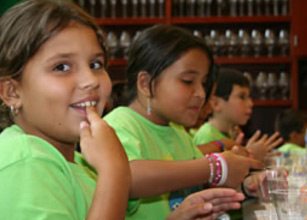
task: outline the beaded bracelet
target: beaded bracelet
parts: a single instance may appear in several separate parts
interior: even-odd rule
[[[213,154],[216,155],[219,159],[220,163],[221,161],[222,172],[220,181],[217,183],[217,187],[218,186],[224,185],[227,179],[228,175],[228,166],[224,157],[223,156],[223,155],[216,153]]]
[[[211,156],[207,154],[206,157],[207,158],[210,170],[210,176],[208,182],[210,186],[213,182],[214,178],[214,166],[213,161]]]
[[[218,140],[214,141],[211,142],[216,145],[218,147],[219,147],[220,152],[226,151],[225,150],[225,146],[223,142]]]
[[[220,159],[217,154],[214,153],[209,155],[211,156],[215,159],[216,169],[216,174],[214,179],[212,183],[212,186],[217,186],[221,180],[222,176],[222,163]]]

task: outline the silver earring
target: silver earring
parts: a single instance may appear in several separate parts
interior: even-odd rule
[[[150,98],[147,98],[147,115],[151,115],[151,109],[150,102]]]
[[[11,115],[14,116],[18,115],[19,111],[18,107],[16,110],[12,104],[10,107],[10,109]]]

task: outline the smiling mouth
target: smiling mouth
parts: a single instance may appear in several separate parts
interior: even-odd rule
[[[75,107],[84,108],[92,106],[95,107],[97,105],[97,101],[86,101],[84,102],[72,105],[70,106]]]
[[[82,115],[82,117],[86,117],[86,107],[94,107],[96,106],[98,102],[96,101],[83,101],[85,102],[81,102],[77,104],[73,104],[69,106],[71,107]]]

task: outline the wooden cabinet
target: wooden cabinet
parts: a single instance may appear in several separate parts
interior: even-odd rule
[[[292,3],[292,18],[291,22],[292,32],[292,52],[293,56],[307,56],[307,1],[305,0],[293,0]]]
[[[289,40],[289,46],[290,50],[286,54],[280,55],[276,52],[272,57],[265,54],[258,56],[232,56],[220,55],[215,58],[216,63],[223,66],[230,66],[245,71],[250,72],[255,82],[258,75],[261,70],[267,74],[273,73],[278,77],[281,72],[287,73],[290,80],[290,88],[287,100],[280,97],[261,99],[256,95],[254,101],[255,105],[262,107],[270,106],[291,107],[289,106],[298,107],[298,101],[297,82],[298,78],[297,71],[297,66],[295,63],[295,55],[307,55],[307,28],[302,28],[303,25],[307,26],[307,0],[299,0],[279,1],[279,4],[285,1],[287,5],[286,14],[284,5],[279,5],[278,9],[274,8],[273,2],[278,2],[270,0],[270,5],[264,5],[265,1],[261,1],[262,5],[250,7],[246,4],[251,1],[246,0],[242,8],[238,5],[233,8],[230,4],[230,0],[223,1],[223,9],[219,10],[216,0],[212,1],[210,17],[205,12],[201,17],[198,13],[200,5],[195,5],[193,9],[189,9],[188,2],[194,2],[189,0],[165,0],[163,16],[132,17],[132,1],[128,0],[127,11],[128,17],[124,18],[122,16],[123,9],[120,1],[114,1],[118,4],[112,9],[111,0],[107,0],[107,11],[116,10],[116,18],[112,18],[111,11],[103,19],[99,15],[102,8],[97,0],[94,10],[90,3],[91,0],[85,2],[84,7],[90,12],[95,13],[97,21],[107,33],[111,31],[115,33],[119,39],[123,31],[129,32],[132,37],[140,30],[155,24],[162,23],[172,25],[178,25],[186,28],[192,31],[197,30],[201,32],[203,36],[210,34],[210,30],[217,30],[223,35],[226,30],[233,30],[236,34],[241,29],[246,30],[249,34],[254,29],[259,30],[263,36],[266,29],[270,29],[274,32],[276,37],[278,37],[279,31],[283,29],[290,33]],[[127,63],[126,59],[119,57],[115,57],[109,61],[109,71],[113,80],[125,79],[125,67]],[[151,1],[139,1],[138,10],[138,15],[142,14],[140,2],[147,2],[146,9],[149,15],[149,5]],[[233,17],[233,10],[236,10],[237,15]],[[194,16],[191,15],[189,10],[193,10]],[[184,2],[184,6],[180,6],[179,2]],[[156,13],[159,6],[155,6]],[[156,5],[161,0],[156,0]],[[193,1],[197,3],[202,1]],[[204,7],[209,7],[205,4]],[[297,41],[298,45],[294,42]]]

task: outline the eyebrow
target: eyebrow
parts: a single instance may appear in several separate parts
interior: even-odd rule
[[[56,59],[67,58],[69,58],[77,56],[77,54],[73,53],[64,53],[60,54],[55,54],[57,55],[50,57],[51,58],[47,59],[47,62],[51,62]],[[105,55],[103,52],[102,52],[98,52],[100,53],[94,54],[95,55],[91,56],[91,59],[96,59],[94,58],[103,57],[104,59]]]

